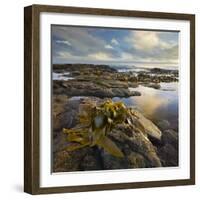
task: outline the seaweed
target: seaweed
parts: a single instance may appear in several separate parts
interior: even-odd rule
[[[125,123],[131,111],[121,102],[113,102],[112,100],[108,100],[103,103],[99,105],[91,104],[93,103],[84,104],[81,108],[79,114],[79,123],[73,128],[69,129],[63,128],[63,132],[67,135],[67,141],[69,142],[66,148],[67,151],[72,151],[88,146],[92,147],[96,145],[97,146],[103,149],[112,155],[118,157],[124,157],[124,155],[120,149],[118,148],[117,144],[108,137],[108,133],[112,131],[118,124]]]

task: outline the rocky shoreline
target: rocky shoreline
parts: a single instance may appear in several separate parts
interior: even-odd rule
[[[178,142],[178,137],[176,132],[170,129],[170,127],[165,124],[160,123],[158,127],[136,110],[134,110],[137,117],[132,121],[131,125],[119,124],[107,135],[113,141],[114,141],[124,154],[125,156],[121,159],[110,154],[103,149],[96,146],[92,147],[86,147],[69,152],[65,149],[69,144],[66,139],[66,134],[62,132],[63,127],[68,128],[73,128],[77,123],[80,107],[90,102],[97,103],[102,101],[102,99],[96,98],[88,98],[86,97],[78,99],[66,99],[66,96],[56,96],[54,99],[53,117],[54,125],[53,134],[54,142],[53,149],[54,159],[53,170],[54,172],[75,171],[98,170],[120,169],[141,168],[161,167],[168,166],[178,166],[178,154],[177,150]],[[143,125],[143,129],[140,129],[141,125]]]
[[[166,70],[162,71],[155,68],[147,72],[141,72],[137,74],[131,72],[121,73],[117,72],[117,70],[105,65],[97,65],[75,64],[67,64],[63,65],[54,65],[52,70],[56,73],[63,73],[67,72],[68,74],[63,76],[70,77],[70,80],[53,80],[53,90],[56,95],[60,94],[64,94],[68,96],[95,96],[101,98],[124,97],[136,96],[140,96],[142,94],[137,91],[130,91],[129,88],[136,88],[140,85],[144,85],[147,87],[151,87],[155,89],[160,89],[160,82],[173,82],[178,81],[177,72],[171,73],[171,76],[164,74]],[[153,73],[157,73],[157,75],[151,76],[150,74],[152,70]]]
[[[123,169],[140,168],[163,167],[178,166],[178,134],[176,130],[171,129],[169,122],[166,120],[160,120],[155,124],[135,108],[132,108],[135,116],[131,116],[131,123],[127,124],[118,124],[112,131],[108,133],[108,137],[117,145],[124,154],[124,158],[119,158],[112,155],[103,149],[97,146],[87,147],[68,152],[65,147],[70,144],[66,139],[66,135],[63,131],[63,127],[69,129],[75,127],[78,123],[79,116],[81,107],[89,103],[98,104],[104,102],[109,99],[115,97],[123,97],[138,96],[143,95],[136,90],[139,85],[156,89],[160,89],[160,82],[171,82],[178,81],[178,72],[165,71],[158,69],[153,69],[148,72],[140,72],[136,74],[132,72],[119,73],[118,71],[108,66],[104,65],[72,64],[65,65],[53,65],[53,72],[60,74],[67,72],[66,77],[72,78],[67,80],[53,80],[53,97],[52,101],[53,117],[53,172],[83,171],[92,170],[100,170]],[[136,91],[130,91],[129,88],[134,88]],[[76,96],[80,98],[71,98]]]

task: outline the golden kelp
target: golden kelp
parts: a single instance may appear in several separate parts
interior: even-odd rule
[[[131,111],[121,102],[115,102],[108,100],[103,103],[99,105],[96,105],[91,103],[83,104],[80,111],[79,118],[79,124],[71,129],[63,129],[63,132],[67,134],[67,141],[70,142],[66,148],[69,151],[73,151],[87,146],[91,146],[91,147],[96,145],[104,149],[112,155],[118,157],[122,157],[124,156],[121,150],[117,146],[107,135],[116,125],[123,123],[126,121]]]

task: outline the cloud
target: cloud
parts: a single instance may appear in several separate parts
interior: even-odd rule
[[[108,49],[113,49],[113,47],[112,46],[108,44],[109,45],[105,45],[105,48]]]
[[[129,43],[132,44],[135,49],[140,50],[147,51],[152,49],[158,46],[159,42],[159,39],[156,33],[155,32],[139,31],[131,32],[131,34],[126,39],[127,42],[131,42]]]
[[[125,36],[124,42],[130,47],[127,53],[131,54],[133,58],[135,61],[139,60],[143,62],[149,62],[178,63],[178,34],[173,32],[168,32],[148,31],[130,31],[126,38]],[[125,55],[129,57],[131,56],[127,54],[123,54]]]
[[[53,63],[65,63],[69,62],[86,63],[111,62],[115,63],[136,62],[178,62],[178,34],[171,32],[146,31],[132,30],[122,30],[110,31],[110,29],[106,29],[96,28],[64,26],[52,26],[52,47]]]
[[[159,48],[164,49],[169,49],[173,46],[172,45],[171,43],[168,43],[164,41],[159,41]]]
[[[131,44],[132,44],[133,48],[140,51],[144,51],[145,52],[150,51],[156,48],[163,49],[168,49],[172,47],[172,44],[161,39],[159,35],[160,35],[160,32],[152,31],[133,31],[135,32],[131,32],[129,36],[125,40]]]
[[[61,52],[63,51],[57,53],[57,57],[62,58],[70,58],[74,56],[69,52]]]
[[[101,61],[108,61],[113,59],[109,56],[109,55],[104,52],[98,52],[96,53],[90,54],[87,56],[91,59],[93,59],[96,60],[94,59]]]
[[[65,40],[56,40],[56,43],[61,44],[65,44],[69,46],[71,46],[71,43],[69,41]]]
[[[100,38],[94,36],[90,33],[88,28],[72,27],[65,26],[67,27],[65,27],[53,26],[52,31],[52,35],[58,39],[56,40],[67,41],[71,44],[73,44],[70,49],[67,49],[63,48],[62,50],[65,51],[70,51],[72,54],[80,56],[85,56],[92,52],[97,52],[100,50],[106,49],[105,48],[106,42]],[[61,50],[61,47],[60,46],[56,46],[60,49],[58,50]]]
[[[119,42],[114,38],[112,38],[111,43],[115,45],[119,45]]]

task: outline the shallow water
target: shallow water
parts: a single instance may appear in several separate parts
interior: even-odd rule
[[[53,80],[70,80],[75,78],[68,76],[71,74],[69,72],[59,73],[53,72],[52,75]]]
[[[161,83],[161,88],[159,89],[150,88],[146,87],[140,85],[139,87],[135,88],[128,88],[133,91],[137,91],[141,92],[141,96],[134,96],[126,98],[122,98],[116,97],[112,99],[115,101],[122,101],[128,106],[134,106],[144,114],[145,116],[154,121],[164,120],[168,120],[171,124],[171,128],[178,129],[178,84],[177,82],[175,83]]]

